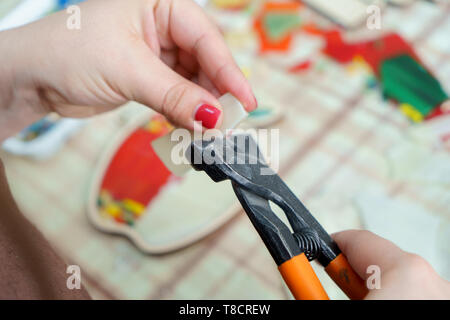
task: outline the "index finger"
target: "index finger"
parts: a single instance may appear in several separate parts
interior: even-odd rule
[[[247,80],[235,62],[221,34],[215,24],[210,21],[203,11],[197,4],[190,0],[172,0],[169,21],[169,28],[173,41],[181,48],[196,57],[201,68],[212,82],[222,94],[229,92],[242,102],[248,112],[256,109],[257,103],[250,86]]]
[[[379,266],[384,272],[394,267],[399,259],[405,252],[388,240],[378,236],[368,231],[362,230],[349,230],[336,233],[332,235],[333,239],[335,240],[341,250],[347,258],[350,264],[363,280],[368,277],[367,270],[368,266],[373,265]]]

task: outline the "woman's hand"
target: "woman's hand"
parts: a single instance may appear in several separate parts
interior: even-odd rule
[[[427,261],[417,255],[406,252],[402,250],[391,242],[372,233],[367,231],[362,231],[353,230],[336,233],[333,237],[353,268],[364,280],[372,275],[367,273],[367,267],[373,265],[379,267],[381,272],[381,289],[370,289],[366,299],[450,299],[450,283],[439,276]]]
[[[4,122],[12,121],[23,126],[37,119],[48,112],[55,111],[64,116],[75,117],[88,116],[117,107],[130,100],[138,101],[165,115],[173,124],[193,130],[195,117],[206,127],[217,127],[221,121],[221,107],[216,98],[229,91],[240,100],[248,111],[255,109],[257,104],[249,84],[235,63],[218,29],[192,0],[89,0],[81,5],[81,30],[70,30],[67,26],[68,14],[63,11],[31,24],[20,28],[0,33],[0,50],[2,58],[0,69],[0,108]]]

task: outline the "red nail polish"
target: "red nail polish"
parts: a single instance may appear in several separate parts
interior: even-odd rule
[[[204,104],[199,107],[198,108],[195,113],[195,121],[202,122],[202,126],[208,129],[216,128],[215,127],[221,114],[221,110],[217,108],[210,105]]]

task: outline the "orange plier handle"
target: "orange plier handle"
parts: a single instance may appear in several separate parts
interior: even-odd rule
[[[329,298],[327,294],[304,253],[302,253],[285,262],[278,267],[283,278],[289,288],[295,299],[300,300],[328,300]],[[333,280],[350,299],[355,300],[361,300],[367,295],[368,290],[363,280],[352,268],[344,255],[341,252],[325,269],[328,274]]]

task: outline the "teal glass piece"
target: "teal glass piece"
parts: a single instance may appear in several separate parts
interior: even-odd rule
[[[264,27],[270,39],[277,40],[281,39],[294,29],[300,26],[301,20],[298,14],[291,14],[274,13],[268,14],[264,17]]]

